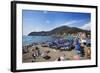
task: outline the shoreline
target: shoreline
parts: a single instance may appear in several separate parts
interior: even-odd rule
[[[72,39],[64,38],[60,38],[57,40],[53,40],[55,41],[49,42],[50,41],[39,43],[40,42],[30,44],[30,45],[23,46],[22,51],[23,49],[22,58],[23,63],[32,62],[43,62],[56,61],[60,61],[75,60],[86,60],[91,59],[91,39],[90,35],[88,36],[87,37],[84,33],[83,35],[81,34]]]

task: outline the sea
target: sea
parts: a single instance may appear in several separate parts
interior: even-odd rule
[[[50,42],[60,39],[59,37],[46,36],[28,36],[24,35],[22,38],[22,44],[23,46],[28,45],[34,43],[49,42]],[[71,36],[66,36],[66,39],[73,39],[73,37]]]

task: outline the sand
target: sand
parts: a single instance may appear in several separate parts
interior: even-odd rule
[[[32,56],[32,49],[34,49],[34,47],[32,47],[28,48],[29,52],[22,55],[23,59],[23,61],[22,59],[23,63],[26,63],[34,61],[35,62],[44,62],[53,61],[57,61],[58,58],[62,56],[64,57],[64,61],[71,60],[73,60],[73,56],[77,55],[76,54],[76,51],[75,50],[67,51],[63,51],[54,49],[47,47],[43,47],[39,44],[37,45],[36,45],[40,50],[41,52],[50,51],[48,54],[48,56],[52,57],[51,58],[47,60],[42,57],[44,56],[40,56],[36,57],[36,58],[35,60]],[[86,54],[87,50],[88,47],[85,46],[84,51],[85,49],[85,56],[80,58],[82,59],[80,60],[85,60],[89,59],[87,56],[87,52]]]

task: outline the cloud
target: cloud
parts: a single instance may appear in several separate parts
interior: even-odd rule
[[[68,21],[62,24],[60,24],[60,26],[64,26],[63,25],[72,27],[76,27],[86,30],[91,30],[91,27],[90,22],[86,24],[84,24],[84,25],[80,27],[77,25],[84,22],[84,20],[71,20],[73,21]]]
[[[85,24],[81,27],[79,28],[86,30],[91,30],[91,27],[90,22],[86,24]]]
[[[61,25],[66,25],[71,26],[69,25],[73,24],[77,22],[77,20],[72,20],[74,21],[69,21]]]
[[[83,20],[70,20],[72,21],[68,21],[62,24],[60,24],[60,26],[64,26],[62,25],[73,27],[79,27],[74,24],[77,24],[83,22]]]

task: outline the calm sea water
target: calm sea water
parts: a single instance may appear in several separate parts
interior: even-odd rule
[[[35,43],[42,42],[53,41],[58,39],[60,38],[49,36],[23,36],[23,41],[22,42],[24,47],[24,45],[28,45],[34,42]],[[72,37],[71,36],[67,36],[66,39],[72,39]]]
[[[23,40],[22,43],[23,41],[23,46],[26,45],[30,44],[34,42],[34,43],[43,42],[52,41],[57,39],[57,38],[49,36],[23,36]]]

